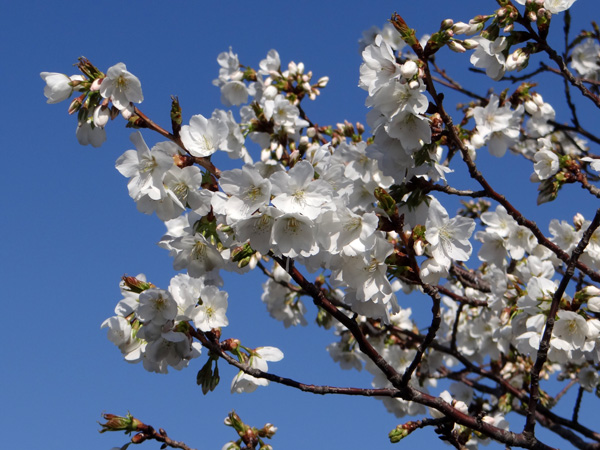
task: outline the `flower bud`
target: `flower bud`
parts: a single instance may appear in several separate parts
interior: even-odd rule
[[[319,88],[323,88],[326,87],[329,81],[329,77],[327,76],[326,76],[319,78],[319,80],[317,81],[317,85]]]
[[[573,223],[576,229],[579,230],[582,228],[584,223],[585,223],[585,219],[583,215],[581,213],[577,213],[573,218]],[[593,286],[587,286],[590,288]]]
[[[98,91],[100,88],[100,86],[104,78],[96,78],[92,83],[90,89],[90,91]]]
[[[528,63],[529,58],[529,54],[523,50],[524,49],[519,48],[512,53],[506,60],[505,67],[507,71],[517,70],[519,71],[526,67]]]
[[[464,46],[459,42],[455,40],[453,40],[448,43],[448,45],[449,49],[455,52],[460,53],[464,53],[466,50]]]
[[[68,114],[72,114],[79,111],[82,105],[82,102],[86,94],[82,94],[82,95],[74,99],[71,103],[68,110]]]
[[[415,241],[414,246],[414,251],[416,256],[422,256],[424,253],[424,245],[425,245],[423,241],[419,239],[420,240]]]
[[[451,19],[446,19],[442,21],[440,27],[441,30],[447,30],[451,28],[454,24],[453,20]]]
[[[260,437],[272,438],[275,434],[277,430],[277,427],[270,423],[268,423],[264,425],[264,426],[258,433]]]
[[[469,36],[477,33],[481,28],[480,24],[472,23],[474,24],[467,24],[463,22],[458,22],[453,25],[452,29],[455,34],[464,34]]]
[[[131,103],[126,107],[124,108],[120,111],[122,115],[125,120],[129,120],[133,115],[134,111],[134,108],[132,104]]]
[[[414,61],[410,60],[406,62],[401,66],[401,73],[402,77],[406,79],[410,79],[416,75],[418,71],[418,66]]]
[[[531,99],[524,101],[524,106],[527,113],[531,115],[535,114],[539,109],[538,105]]]
[[[99,127],[103,127],[107,124],[110,117],[110,109],[106,106],[100,105],[94,109],[93,119],[94,125]]]
[[[472,39],[467,39],[462,41],[462,45],[468,50],[470,50],[478,47],[479,45],[479,44],[476,40]]]

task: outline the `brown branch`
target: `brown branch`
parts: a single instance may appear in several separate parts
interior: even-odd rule
[[[590,99],[599,109],[600,107],[600,98],[589,90],[583,83],[581,79],[577,78],[569,71],[563,58],[547,43],[546,39],[542,37],[534,31],[529,20],[520,16],[516,21],[528,30],[532,39],[538,44],[540,48],[547,53],[551,60],[552,60],[557,64],[562,76],[568,80],[570,84],[580,90],[583,96]]]
[[[562,124],[552,120],[549,120],[548,123],[552,125],[556,130],[565,131],[570,131],[578,133],[587,138],[595,143],[600,144],[600,138],[588,131],[583,128],[579,125],[573,126]]]
[[[434,340],[441,323],[441,310],[440,305],[442,301],[437,288],[423,282],[422,287],[425,293],[431,297],[432,301],[432,321],[427,334],[417,349],[417,352],[413,360],[403,375],[401,382],[402,387],[407,386],[411,379],[412,375],[421,361],[424,353]]]
[[[574,407],[573,415],[572,420],[573,422],[577,423],[583,395],[584,391],[583,387],[580,386],[579,388],[575,406]]]
[[[465,196],[474,198],[487,197],[487,192],[483,190],[479,191],[465,190],[459,190],[446,185],[439,185],[420,177],[413,177],[407,184],[407,189],[412,189],[417,188],[422,190],[426,193],[433,191],[437,191],[445,193],[450,195]]]
[[[132,438],[132,440],[141,434],[145,439],[143,440],[155,440],[161,442],[170,447],[185,450],[195,450],[184,443],[180,441],[176,441],[168,437],[166,431],[162,428],[157,431],[151,426],[145,424],[146,429],[138,428],[140,431],[140,433]]]
[[[216,355],[224,359],[227,363],[256,378],[262,378],[277,383],[298,389],[302,391],[320,395],[333,394],[355,396],[361,396],[372,397],[376,396],[385,397],[399,397],[400,391],[396,389],[377,389],[349,388],[309,384],[302,383],[295,380],[259,370],[242,363],[225,352],[218,343],[211,340],[201,331],[190,328],[190,335],[199,340],[202,345]]]
[[[400,375],[375,349],[366,338],[356,321],[346,315],[335,307],[314,284],[307,281],[301,273],[294,267],[293,262],[286,258],[274,257],[280,266],[286,269],[296,283],[300,286],[312,297],[315,304],[325,310],[333,316],[353,334],[361,351],[379,368],[394,387],[400,390],[399,397],[407,401],[413,401],[428,407],[432,407],[458,423],[481,433],[499,442],[514,446],[537,450],[552,450],[552,448],[534,438],[504,430],[482,421],[478,418],[463,413],[452,406],[439,397],[435,397],[420,391],[410,386],[404,386]]]
[[[439,285],[437,287],[440,292],[449,297],[453,300],[461,304],[466,304],[472,306],[488,307],[488,303],[485,301],[473,299],[468,298],[455,293],[443,286]]]
[[[450,347],[452,351],[458,353],[457,347],[456,344],[458,331],[458,327],[460,319],[460,315],[461,315],[464,304],[460,303],[457,308],[455,316],[455,318],[452,331]]]
[[[535,413],[539,397],[539,375],[546,361],[553,329],[555,318],[558,312],[561,299],[574,273],[576,262],[582,254],[592,235],[600,224],[600,209],[598,209],[594,218],[585,232],[577,246],[573,251],[564,275],[559,286],[555,292],[551,304],[534,366],[531,372],[530,395],[528,407],[528,412],[523,434],[533,437],[535,426]]]

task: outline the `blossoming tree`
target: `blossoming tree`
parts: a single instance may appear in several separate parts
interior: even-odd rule
[[[600,353],[600,211],[592,207],[600,192],[594,183],[600,180],[600,158],[590,148],[600,137],[581,125],[573,98],[577,95],[599,108],[600,32],[597,26],[570,38],[569,10],[575,0],[498,0],[499,9],[466,22],[443,21],[438,31],[420,39],[397,12],[383,28],[372,29],[363,37],[359,84],[366,92],[368,135],[363,124],[318,125],[305,113],[304,102],[315,100],[328,81],[326,76],[315,81],[302,63],[282,64],[279,54],[272,49],[256,68],[242,65],[231,49],[219,55],[219,76],[215,81],[225,106],[239,108],[195,115],[184,125],[178,99],[172,99],[170,132],[145,115],[138,105],[144,100],[140,81],[121,62],[103,72],[83,57],[78,61],[79,75],[42,72],[48,104],[76,96],[68,110],[77,116],[77,138],[82,145],[102,146],[109,121],[121,116],[130,128],[155,132],[167,139],[149,148],[139,130],[130,135],[133,147],[116,160],[116,170],[129,179],[127,189],[140,212],[157,215],[168,229],[159,244],[171,255],[176,274],[168,286],[156,286],[142,274],[122,277],[122,299],[102,326],[128,362],[141,363],[147,371],[162,373],[191,366],[198,368],[197,381],[206,395],[220,383],[219,362],[237,369],[230,391],[245,394],[274,382],[310,393],[376,397],[396,417],[416,416],[390,432],[390,441],[397,442],[419,428],[432,428],[442,440],[461,450],[494,440],[512,448],[549,449],[554,446],[537,438],[538,425],[582,448],[600,448],[600,434],[578,420],[583,397],[598,396]],[[278,374],[275,363],[285,355],[269,343],[240,342],[227,317],[229,298],[223,272],[261,272],[265,278],[262,300],[271,316],[289,327],[306,324],[311,315],[321,327],[333,329],[334,342],[326,349],[342,369],[366,369],[373,377],[370,387],[316,385]],[[502,194],[502,186],[493,186],[477,168],[476,157],[483,147],[497,158],[510,156],[532,166],[531,180],[539,185],[538,204],[554,201],[565,184],[579,184],[590,197],[590,208],[569,221],[552,219],[546,231]],[[132,416],[104,415],[103,431],[135,432],[127,445],[154,439],[173,448],[191,448]],[[470,61],[489,90],[464,88],[435,63],[435,54],[446,50],[471,53]],[[232,412],[225,422],[237,431],[238,439],[225,444],[224,449],[269,448],[276,426],[252,427]],[[550,71],[562,80],[571,118],[560,117],[535,88],[535,75]],[[415,290],[429,300],[431,312],[425,323],[415,317],[403,296]],[[564,49],[560,55],[546,40],[559,15],[564,15]],[[451,186],[446,175],[463,166],[478,189],[468,190]],[[555,406],[568,389],[578,390],[571,417],[557,413]],[[461,93],[468,100],[450,115],[443,92]],[[222,151],[240,165],[230,171],[216,166],[211,157]],[[453,218],[447,211],[448,201],[458,197],[464,205]],[[510,417],[523,416],[525,425],[517,430]],[[508,88],[496,93],[495,81],[511,82]]]

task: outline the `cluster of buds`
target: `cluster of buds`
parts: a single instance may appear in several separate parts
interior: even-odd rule
[[[237,450],[241,449],[242,442],[245,446],[244,449],[256,449],[258,445],[259,450],[272,450],[272,446],[264,443],[263,438],[271,439],[275,434],[278,428],[269,422],[260,429],[245,424],[233,410],[224,421],[225,425],[233,427],[240,437],[237,441],[226,444],[222,449],[233,450]]]
[[[419,427],[419,423],[415,421],[411,421],[404,424],[399,425],[389,433],[389,438],[391,443],[397,443],[406,437],[414,431]]]
[[[326,76],[319,78],[315,84],[311,84],[313,74],[312,71],[305,72],[304,62],[296,63],[292,61],[288,65],[288,70],[282,72],[271,71],[269,74],[273,82],[272,85],[280,91],[285,93],[287,98],[293,103],[297,105],[302,98],[306,96],[314,101],[320,93],[320,89],[326,87],[330,78]]]

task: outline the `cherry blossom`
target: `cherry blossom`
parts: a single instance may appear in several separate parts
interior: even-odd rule
[[[100,86],[100,93],[102,97],[110,99],[117,109],[122,110],[129,106],[130,103],[140,103],[144,100],[141,88],[141,84],[138,78],[126,70],[126,65],[123,63],[118,63],[108,69],[107,73]]]

